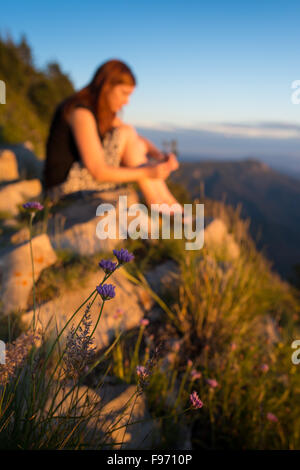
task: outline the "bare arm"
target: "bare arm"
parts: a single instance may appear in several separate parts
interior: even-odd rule
[[[104,152],[98,133],[96,121],[90,110],[79,108],[74,110],[69,121],[74,136],[84,165],[96,180],[102,182],[129,182],[138,181],[144,178],[161,178],[166,179],[172,170],[172,167],[169,161],[159,163],[154,166],[150,165],[145,165],[142,167],[115,167],[107,165],[105,161]]]

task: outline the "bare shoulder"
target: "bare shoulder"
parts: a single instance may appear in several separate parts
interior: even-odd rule
[[[81,107],[77,107],[79,108],[72,109],[66,119],[69,125],[73,126],[75,122],[89,121],[90,122],[95,120],[93,113],[89,110],[89,109]]]

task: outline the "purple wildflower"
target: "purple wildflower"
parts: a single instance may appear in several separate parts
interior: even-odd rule
[[[145,318],[142,318],[140,322],[140,325],[143,326],[147,326],[149,324],[149,320]]]
[[[118,319],[122,317],[124,315],[125,311],[122,309],[118,308],[113,315],[114,320],[115,319]]]
[[[145,388],[149,384],[149,380],[148,380],[151,374],[151,370],[144,366],[138,365],[136,368],[136,372],[138,376],[138,384],[137,391],[138,389],[138,394],[141,394]]]
[[[279,421],[276,415],[270,412],[268,412],[266,417],[267,417],[268,420],[272,422],[277,422]]]
[[[120,248],[122,249],[118,251],[114,249],[113,252],[119,262],[119,264],[123,264],[131,261],[134,259],[134,255],[131,253],[129,253],[127,249]]]
[[[192,407],[196,409],[199,409],[203,407],[203,403],[199,397],[196,391],[194,391],[190,394],[190,398],[192,405]]]
[[[206,379],[206,381],[211,388],[215,388],[219,385],[217,381],[214,379]]]
[[[266,372],[264,373],[268,372],[269,368],[269,365],[265,363],[263,364],[261,364],[260,368],[262,372]]]
[[[99,262],[99,266],[103,269],[106,274],[111,273],[116,269],[117,263],[110,261],[112,260],[107,260],[103,259]]]
[[[143,379],[147,378],[149,375],[149,373],[145,366],[141,366],[139,364],[136,368],[137,375]]]
[[[17,371],[24,363],[32,347],[37,344],[40,339],[40,333],[27,332],[20,335],[14,342],[7,345],[5,357],[5,364],[0,364],[0,385],[5,386],[16,375]]]
[[[149,384],[149,379],[151,376],[153,372],[153,370],[156,365],[158,361],[158,357],[160,353],[161,345],[160,345],[155,348],[155,349],[153,353],[149,359],[147,361],[145,366],[139,366],[139,364],[136,368],[136,372],[138,376],[138,384],[137,389],[138,395],[142,394],[144,390]]]
[[[109,300],[115,297],[115,286],[114,286],[111,284],[107,284],[101,285],[100,283],[100,285],[96,287],[96,288],[102,299],[103,300]]]
[[[67,375],[71,376],[75,379],[80,377],[81,373],[88,371],[88,365],[94,358],[97,347],[93,346],[94,340],[90,335],[90,331],[92,324],[90,313],[91,304],[89,303],[86,308],[81,325],[78,327],[78,333],[72,325],[71,329],[67,335],[66,346],[66,353],[64,358],[65,368]]]
[[[202,377],[202,373],[200,372],[195,369],[194,368],[191,372],[191,379],[194,380],[200,379]]]
[[[40,211],[44,209],[44,206],[38,202],[36,201],[31,201],[33,202],[28,202],[24,204],[23,203],[23,208],[29,211],[30,212],[34,213],[38,211]]]

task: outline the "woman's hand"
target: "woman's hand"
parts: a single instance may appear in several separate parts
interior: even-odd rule
[[[167,179],[171,172],[178,168],[178,163],[177,161],[177,165],[173,157],[169,155],[170,156],[166,156],[166,160],[162,162],[151,164],[147,167],[147,177],[152,178]]]
[[[169,162],[171,166],[173,172],[179,168],[179,163],[175,154],[173,153],[167,153],[166,156],[166,161],[170,161]]]
[[[154,157],[154,154],[150,155],[155,158],[157,161],[161,162],[165,162],[170,160],[172,171],[178,169],[179,165],[179,163],[175,154],[170,152],[168,153],[164,152],[160,152],[158,149]]]
[[[165,160],[165,154],[159,150],[155,148],[156,149],[152,149],[151,153],[149,152],[150,157],[151,157],[160,162],[166,161]]]

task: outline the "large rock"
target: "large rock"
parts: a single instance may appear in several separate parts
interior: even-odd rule
[[[153,421],[147,408],[146,401],[144,395],[132,398],[135,392],[136,386],[130,386],[116,398],[103,407],[102,412],[105,417],[105,427],[103,431],[112,429],[111,435],[111,439],[115,444],[112,448],[126,450],[151,449],[155,448],[159,443],[159,433],[158,428]]]
[[[27,141],[22,144],[5,144],[4,149],[6,151],[10,151],[14,153],[17,163],[18,169],[18,173],[22,179],[31,179],[33,178],[42,179],[43,161],[38,158],[34,153],[32,144]]]
[[[238,258],[240,253],[239,245],[237,243],[234,239],[233,235],[229,233],[225,224],[221,219],[216,218],[211,221],[205,228],[204,235],[204,246],[209,250],[211,249],[222,258],[232,260]]]
[[[140,202],[138,195],[131,187],[116,190],[99,192],[84,195],[60,210],[54,216],[49,225],[49,234],[52,244],[55,249],[64,249],[82,255],[92,255],[99,252],[110,252],[118,245],[121,238],[119,236],[119,196],[127,196],[127,206]],[[102,215],[97,215],[97,208],[102,204],[110,204],[115,208],[116,212],[115,224],[113,226],[116,232],[107,238],[99,239],[99,228],[97,228],[100,221],[107,218],[107,212]],[[128,217],[128,225],[133,217]],[[103,229],[107,232],[107,226]]]
[[[108,346],[113,339],[116,333],[117,327],[122,331],[128,330],[137,326],[144,315],[153,306],[153,301],[143,288],[134,284],[128,280],[120,268],[108,279],[107,283],[115,285],[116,296],[112,299],[105,302],[101,319],[94,333],[95,343],[98,350]],[[62,295],[44,304],[39,308],[38,315],[38,321],[43,330],[47,330],[49,337],[56,332],[56,324],[59,332],[72,315],[84,301],[100,283],[104,274],[100,271],[96,274],[94,273],[82,281],[82,284],[73,289],[68,290]],[[98,294],[96,300],[92,306],[90,311],[93,327],[97,321],[102,301]],[[72,324],[76,325],[84,313],[85,307],[83,307],[65,330],[64,339]],[[33,310],[21,316],[25,326],[29,326],[33,317]],[[123,313],[122,318],[118,321],[114,315],[119,308]]]
[[[1,151],[0,152],[0,182],[2,182],[16,180],[19,178],[18,167],[17,160],[15,155],[12,151],[8,150],[3,150]]]
[[[9,212],[15,215],[19,213],[18,205],[23,203],[30,199],[39,197],[41,193],[42,189],[41,182],[37,179],[33,179],[35,180],[22,181],[15,183],[11,183],[0,189],[0,211]]]
[[[87,222],[77,223],[68,229],[59,231],[62,225],[64,220],[62,217],[58,217],[58,230],[55,234],[51,234],[50,236],[52,244],[55,249],[66,250],[76,254],[89,256],[99,252],[110,252],[116,247],[119,242],[118,239],[109,238],[101,240],[97,237],[96,232],[97,224],[101,221],[99,217],[95,217]]]
[[[59,387],[59,391],[54,398],[50,396],[45,408],[46,413],[53,404],[52,399],[54,399],[55,414],[57,421],[61,417],[68,416],[68,421],[64,420],[66,428],[70,424],[71,430],[64,429],[66,434],[70,432],[76,422],[72,424],[72,416],[87,417],[84,440],[85,448],[92,449],[121,449],[125,450],[136,449],[152,449],[159,444],[159,431],[150,415],[144,394],[139,395],[135,400],[136,386],[123,384],[113,386],[102,384],[96,391],[86,386],[82,386],[72,390],[69,384],[63,388]]]
[[[28,297],[33,287],[31,259],[29,241],[15,248],[0,259],[1,291],[2,312],[7,315],[10,311],[23,310],[27,308],[27,303]],[[55,262],[57,258],[55,253],[46,234],[42,234],[32,239],[32,244],[35,275],[35,280],[37,280],[41,271]]]
[[[162,263],[150,270],[144,275],[151,288],[159,295],[161,295],[170,290],[177,290],[181,279],[180,274],[180,270],[178,265],[174,260],[169,260],[163,263]]]

